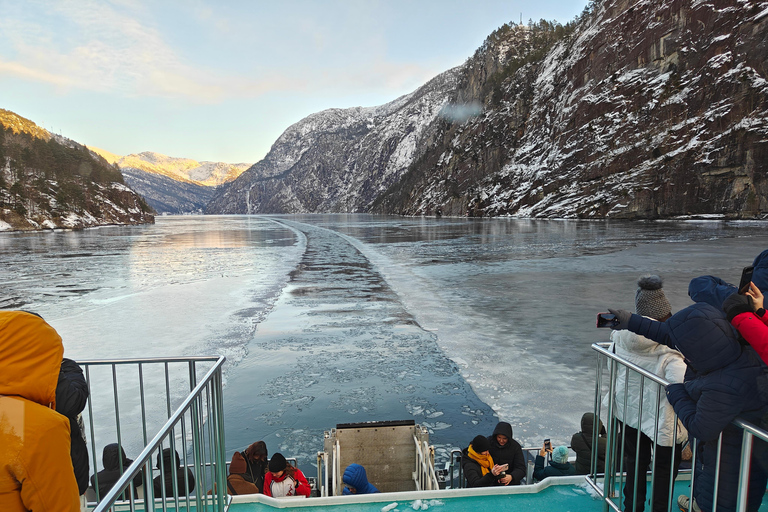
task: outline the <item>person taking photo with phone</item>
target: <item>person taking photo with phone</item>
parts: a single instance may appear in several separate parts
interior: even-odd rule
[[[546,439],[535,461],[534,472],[533,476],[536,481],[540,481],[548,477],[555,476],[569,476],[577,474],[575,468],[568,460],[569,451],[566,446],[559,446],[553,449],[549,439]],[[548,466],[544,466],[545,458],[547,453],[551,454],[552,460]]]

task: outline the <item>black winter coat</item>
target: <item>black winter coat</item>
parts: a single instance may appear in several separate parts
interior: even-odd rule
[[[581,431],[573,435],[571,441],[571,448],[577,455],[575,463],[576,474],[580,474],[584,475],[589,474],[591,467],[592,446],[594,427],[594,413],[585,413],[581,419]],[[597,468],[597,473],[604,473],[605,469],[606,440],[606,432],[601,420],[599,423],[599,434],[597,440],[598,445],[597,450],[598,455]]]
[[[512,480],[509,485],[519,485],[521,480],[526,476],[526,464],[525,459],[521,445],[512,438],[513,432],[511,425],[506,422],[499,422],[494,430],[493,434],[487,438],[490,443],[490,454],[493,459],[494,463],[500,465],[507,464],[510,466],[506,473],[512,475]],[[507,437],[508,441],[503,447],[498,444],[496,437],[499,434]]]
[[[72,360],[64,358],[61,365],[56,391],[56,411],[68,418],[70,423],[71,444],[70,453],[80,495],[84,494],[88,487],[90,467],[86,441],[77,416],[84,410],[89,394],[89,390],[81,368]]]
[[[164,482],[165,488],[165,497],[174,497],[174,491],[173,487],[174,483],[173,476],[174,470],[176,474],[176,484],[179,492],[179,496],[186,496],[188,491],[190,493],[195,489],[195,479],[193,474],[189,468],[182,468],[179,454],[174,451],[175,461],[171,459],[171,450],[167,448],[157,456],[156,468],[163,470],[163,475],[155,477],[153,481],[154,497],[163,497],[162,488]],[[185,473],[189,488],[186,490],[185,485]],[[172,468],[175,464],[175,470]]]
[[[712,510],[718,436],[722,432],[721,466],[725,469],[720,472],[717,511],[728,512],[736,509],[738,474],[742,437],[740,429],[730,424],[737,416],[757,424],[768,406],[765,366],[751,347],[743,346],[739,343],[735,332],[722,311],[704,303],[697,303],[675,314],[665,322],[658,322],[633,314],[629,322],[629,330],[680,351],[685,358],[688,367],[684,384],[672,384],[667,387],[667,397],[688,432],[700,442],[701,456],[697,461],[694,492],[697,503],[704,510]],[[760,505],[768,479],[768,474],[755,459],[753,453],[750,476],[747,510],[756,511]]]
[[[98,496],[101,501],[104,497],[127,469],[134,461],[126,457],[125,453],[117,443],[112,443],[104,447],[103,452],[103,461],[104,469],[91,477],[91,483],[94,489],[98,489]],[[143,484],[143,471],[133,478],[133,484],[135,490]],[[121,495],[118,499],[126,499],[125,495]],[[122,472],[120,466],[120,459],[122,459]],[[139,495],[136,491],[135,496]]]
[[[461,461],[463,473],[467,483],[467,487],[483,487],[499,485],[498,478],[489,472],[483,476],[480,464],[470,457],[468,453],[468,448],[465,448],[462,452],[462,457]]]

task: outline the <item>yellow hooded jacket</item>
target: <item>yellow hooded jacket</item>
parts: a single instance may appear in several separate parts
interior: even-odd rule
[[[4,512],[44,511],[75,512],[80,510],[78,491],[70,455],[70,425],[68,419],[55,411],[55,392],[63,354],[62,340],[55,330],[42,319],[32,314],[16,311],[0,311],[0,509]]]

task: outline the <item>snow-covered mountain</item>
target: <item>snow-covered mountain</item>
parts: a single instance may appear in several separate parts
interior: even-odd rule
[[[492,34],[464,65],[441,75],[417,91],[382,107],[323,111],[293,125],[276,141],[268,155],[216,195],[206,210],[210,212],[342,212],[373,211],[378,213],[603,218],[645,218],[697,216],[749,218],[768,212],[768,2],[755,0],[724,1],[674,0],[655,2],[640,0],[593,0],[578,19],[565,26],[542,22],[523,27],[508,23]]]
[[[153,152],[145,152],[124,156],[120,156],[99,148],[91,148],[109,162],[119,166],[128,184],[142,195],[158,213],[184,213],[201,211],[214,194],[216,187],[234,180],[252,165],[248,163],[231,164],[222,162],[198,161],[186,158],[177,158]]]
[[[69,228],[75,229],[110,224],[139,224],[155,222],[149,207],[141,197],[127,186],[118,168],[110,164],[81,144],[60,135],[52,134],[29,120],[7,110],[0,109],[0,231]]]
[[[207,207],[207,213],[238,213],[359,212],[368,210],[373,200],[398,180],[429,143],[433,121],[446,103],[449,92],[455,89],[458,69],[443,73],[412,93],[380,107],[343,109],[330,109],[311,115],[288,128],[273,145],[267,156],[218,193]]]

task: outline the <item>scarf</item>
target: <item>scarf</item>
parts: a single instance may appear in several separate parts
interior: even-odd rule
[[[477,462],[481,466],[482,476],[484,476],[489,473],[494,464],[493,460],[490,454],[484,455],[479,454],[475,452],[471,444],[468,449],[468,454],[471,459]]]

